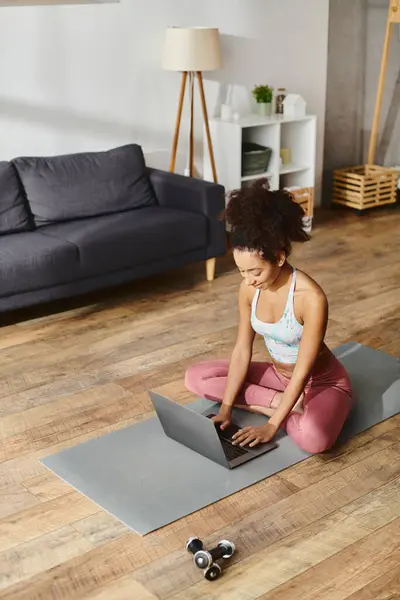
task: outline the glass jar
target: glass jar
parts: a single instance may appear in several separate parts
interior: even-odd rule
[[[276,99],[276,114],[283,114],[284,112],[284,105],[283,103],[286,96],[286,89],[284,88],[278,88]]]

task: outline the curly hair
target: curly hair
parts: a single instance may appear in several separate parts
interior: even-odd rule
[[[243,250],[257,251],[269,262],[276,264],[279,253],[283,251],[287,257],[291,254],[293,242],[306,242],[311,238],[303,228],[303,218],[305,213],[300,205],[293,200],[293,196],[286,190],[271,191],[267,179],[262,178],[257,180],[252,184],[231,192],[228,197],[228,203],[223,215],[231,228],[230,247]]]

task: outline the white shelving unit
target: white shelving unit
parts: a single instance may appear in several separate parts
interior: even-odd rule
[[[266,176],[270,182],[271,189],[276,190],[282,188],[315,188],[316,128],[316,116],[310,115],[296,119],[289,119],[279,115],[268,117],[261,117],[257,115],[248,115],[237,121],[224,121],[219,118],[210,119],[210,128],[215,158],[218,182],[225,186],[227,192],[239,188],[248,182]],[[249,176],[242,176],[242,142],[253,142],[273,149],[267,172]],[[203,179],[213,181],[209,155],[205,139],[203,167]],[[281,164],[280,157],[280,151],[284,148],[289,148],[291,153],[291,164]]]

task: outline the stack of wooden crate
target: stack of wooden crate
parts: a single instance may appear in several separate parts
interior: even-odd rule
[[[333,195],[332,202],[335,204],[340,204],[360,211],[382,205],[395,203],[397,198],[397,182],[400,174],[397,170],[380,166],[367,164],[364,165],[339,169],[334,171],[333,182]]]

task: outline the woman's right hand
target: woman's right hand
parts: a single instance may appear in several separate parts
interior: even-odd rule
[[[231,424],[231,419],[232,407],[224,405],[221,405],[218,415],[212,417],[212,421],[216,424],[220,424],[220,429],[223,430]]]

